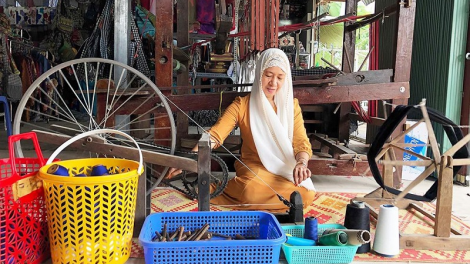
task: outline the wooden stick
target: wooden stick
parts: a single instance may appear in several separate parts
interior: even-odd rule
[[[436,169],[436,165],[434,164],[431,165],[424,170],[426,171],[423,172],[414,180],[397,196],[395,200],[398,201],[404,197],[405,195],[409,193],[411,189],[412,189],[418,184],[425,179]]]
[[[429,166],[435,162],[431,160],[412,161],[396,160],[381,160],[377,163],[384,165],[401,166]]]
[[[158,241],[160,241],[162,238],[161,234],[157,231],[155,231],[156,236],[152,239],[153,242]]]
[[[441,155],[435,134],[428,114],[427,109],[425,105],[425,101],[423,98],[423,100],[420,104],[420,108],[421,108],[424,120],[425,120],[428,132],[429,142],[430,142],[433,153],[434,158],[436,162],[436,164],[439,164],[441,160]]]
[[[175,229],[175,233],[174,231],[170,237],[169,236],[169,241],[173,241],[180,232],[181,227],[179,227],[176,231]]]
[[[195,237],[194,236],[194,241],[197,241],[201,239],[201,238],[204,234],[209,228],[209,224],[207,222],[199,231]]]
[[[182,239],[182,238],[184,231],[184,226],[182,226],[179,228],[179,232],[177,241],[181,241]]]
[[[328,65],[332,67],[338,71],[343,74],[345,74],[345,73],[334,65],[323,58],[321,58],[321,60],[328,64]]]
[[[191,235],[187,237],[185,241],[192,241],[192,240],[197,234],[199,230],[200,229],[198,229],[194,230],[194,231]]]
[[[201,240],[210,240],[212,238],[212,234],[209,232],[205,232],[201,238]]]
[[[391,143],[387,145],[390,146],[390,147],[398,149],[404,152],[417,157],[418,158],[422,159],[423,160],[429,160],[434,161],[432,160],[428,157],[421,155],[410,150],[406,149],[402,147],[397,146]]]
[[[459,141],[443,154],[444,155],[449,156],[453,156],[457,151],[468,143],[469,140],[470,142],[470,134],[467,134],[464,138]]]
[[[236,240],[245,240],[247,239],[243,236],[239,234],[236,234],[235,237]]]
[[[373,45],[364,59],[361,65],[358,70],[358,72],[362,70],[362,68],[365,64],[365,63],[369,57],[374,48],[374,47]]]
[[[192,232],[191,234],[191,231],[186,231],[188,232],[184,232],[182,236],[180,241],[186,241],[187,238],[191,236]]]
[[[214,238],[214,236],[216,237],[220,237],[228,239],[226,240],[231,240],[232,238],[232,237],[225,235],[212,232],[210,232]]]
[[[347,50],[348,49],[344,49],[344,50],[346,57],[347,62],[349,67],[349,72],[352,73],[353,71],[353,70],[350,60],[349,54]],[[343,45],[346,46],[346,43],[344,42],[343,41]]]
[[[162,233],[162,237],[165,238],[166,238],[167,234],[167,223],[164,223],[164,225]]]
[[[405,137],[407,133],[411,131],[413,129],[417,127],[420,123],[424,122],[424,119],[422,119],[420,120],[407,129],[402,133],[392,140],[390,143],[395,144],[395,143],[399,143],[399,141]]]
[[[409,207],[419,212],[429,218],[435,221],[435,216],[430,213],[426,211],[422,208],[416,204],[415,203],[411,203],[410,202]],[[451,232],[456,235],[462,235],[462,233],[455,229],[451,227]]]

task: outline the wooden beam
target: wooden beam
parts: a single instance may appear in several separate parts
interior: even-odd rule
[[[404,234],[400,234],[400,249],[426,250],[436,250],[449,251],[462,250],[466,251],[470,250],[470,236],[461,236],[441,237],[437,237],[433,235],[424,235]]]
[[[393,69],[385,69],[383,70],[377,70],[367,71],[355,72],[348,74],[341,75],[336,77],[338,85],[350,85],[365,84],[384,83],[388,83],[392,81],[393,75]]]
[[[307,105],[316,104],[332,103],[356,101],[371,100],[378,100],[388,98],[409,98],[409,83],[388,83],[386,84],[374,84],[346,86],[334,86],[326,88],[313,87],[309,88],[294,88],[294,97],[298,98],[300,105],[307,104]],[[244,96],[248,94],[243,92],[224,92],[222,97],[220,93],[207,93],[180,95],[171,95],[167,97],[183,111],[189,111],[217,109],[221,106],[224,110],[237,96]],[[119,114],[123,114],[133,112],[138,106],[141,112],[147,111],[155,106],[161,100],[157,97],[153,98],[140,107],[141,103],[146,97],[135,97],[135,99],[126,103],[126,106],[119,109]],[[178,110],[170,104],[173,111]],[[399,90],[403,87],[403,93]]]
[[[308,167],[311,171],[313,175],[320,175],[343,176],[372,176],[369,169],[369,163],[366,161],[358,161],[354,162],[351,160],[342,160],[322,158],[309,159]],[[383,167],[379,164],[379,168]]]
[[[68,147],[83,151],[97,153],[110,156],[113,156],[136,160],[138,157],[138,150],[134,147],[129,147],[100,142],[96,142],[93,136],[73,143]],[[184,170],[195,172],[197,172],[197,161],[191,159],[162,153],[154,152],[146,150],[142,150],[144,162],[164,166],[173,167],[177,167]],[[72,136],[63,135],[37,130],[33,130],[37,135],[39,140],[46,143],[60,145],[67,141]],[[89,141],[90,138],[93,141]]]
[[[298,98],[300,105],[306,105],[332,103],[369,100],[377,100],[395,98],[409,98],[409,83],[405,82],[397,83],[374,84],[343,86],[333,86],[326,88],[315,87],[305,88],[294,88],[294,97]],[[206,93],[178,95],[168,95],[168,99],[178,106],[183,111],[191,111],[217,109],[221,106],[224,110],[237,96],[245,96],[250,93],[242,92],[224,92],[221,97],[221,93]],[[139,113],[143,113],[155,107],[156,104],[160,103],[160,99],[156,96],[141,106],[142,102],[149,96],[136,96],[117,111],[115,114],[128,114],[139,108]],[[173,111],[180,111],[170,103],[170,105]],[[127,98],[119,98],[122,102]],[[157,110],[163,112],[163,108]],[[115,104],[120,106],[120,103]]]

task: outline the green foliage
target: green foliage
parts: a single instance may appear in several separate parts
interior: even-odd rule
[[[320,27],[319,40],[320,40],[318,53],[315,56],[315,66],[326,66],[328,65],[321,60],[322,57],[331,62],[336,66],[341,67],[344,27],[344,23],[339,23],[332,25]],[[360,52],[369,50],[369,32],[370,26],[368,25],[356,30],[356,61],[362,62],[367,52]],[[329,16],[333,17],[337,17],[345,14],[345,2],[329,2]],[[359,16],[373,13],[374,9],[373,5],[365,6],[362,2],[358,2],[357,15]]]

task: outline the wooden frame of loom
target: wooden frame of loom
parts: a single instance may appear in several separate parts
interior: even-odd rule
[[[318,104],[333,103],[341,103],[341,107],[338,113],[339,117],[339,129],[337,143],[349,139],[349,125],[351,119],[358,119],[357,115],[350,112],[350,101],[378,100],[390,100],[393,105],[407,104],[410,95],[409,84],[415,12],[415,0],[397,1],[396,6],[397,23],[394,68],[392,75],[385,80],[384,70],[379,70],[364,72],[353,72],[348,66],[350,61],[354,61],[355,39],[355,31],[345,30],[344,36],[343,59],[343,70],[345,79],[350,79],[349,83],[332,82],[300,79],[294,81],[294,97],[298,98],[302,108]],[[189,94],[191,86],[188,86],[188,73],[178,74],[178,87],[172,87],[172,45],[163,46],[164,40],[173,38],[171,18],[173,13],[172,1],[168,0],[158,1],[156,15],[163,18],[157,20],[156,29],[159,33],[155,42],[156,46],[155,61],[160,61],[160,57],[164,55],[169,61],[164,64],[158,64],[156,83],[162,92],[185,112],[192,111],[225,108],[238,96],[242,96],[246,93],[232,92],[224,92],[222,97],[219,93]],[[367,160],[343,151],[342,143],[337,144],[325,141],[323,146],[333,152],[332,156],[337,158],[314,157],[309,161],[309,166],[316,175],[331,175],[364,176],[368,166]],[[177,6],[178,18],[178,28],[177,37],[179,46],[186,46],[190,44],[190,35],[188,31],[190,3],[185,1]],[[274,43],[267,43],[263,47],[262,35],[256,35],[252,29],[251,34],[240,41],[240,52],[247,46],[244,42],[248,41],[258,49],[270,47]],[[177,146],[181,145],[178,139],[188,137],[188,118],[178,112],[177,125]],[[346,14],[357,12],[357,0],[346,0]],[[161,140],[156,144],[165,144],[165,139],[169,138],[168,131],[159,130],[155,138]],[[372,117],[372,124],[379,126],[384,122],[384,118]],[[401,181],[401,173],[395,173],[394,186],[398,186]],[[256,9],[252,15],[259,15],[260,19],[266,15]],[[216,88],[208,85],[204,87],[194,87],[191,89]],[[276,28],[272,28],[273,32],[265,35],[272,37],[275,33]],[[250,1],[240,0],[241,7]],[[178,90],[178,95],[171,94],[171,90]],[[154,104],[159,102],[150,99],[149,104]],[[361,81],[355,81],[359,75]],[[347,21],[345,27],[352,23]],[[121,115],[127,111],[123,108]],[[141,104],[136,100],[136,105]],[[257,33],[261,32],[259,27]],[[131,108],[131,104],[126,104]],[[166,53],[162,54],[163,49]]]
[[[368,194],[364,197],[357,197],[352,200],[362,201],[366,203],[374,217],[378,220],[378,212],[374,209],[383,204],[393,204],[399,208],[409,210],[413,209],[434,221],[434,233],[430,235],[404,234],[400,234],[400,249],[449,250],[470,250],[470,236],[464,235],[457,230],[451,227],[452,215],[453,167],[470,165],[470,158],[460,159],[454,159],[453,156],[458,150],[470,142],[470,134],[467,135],[448,150],[441,154],[439,148],[425,104],[424,100],[419,104],[424,117],[388,143],[385,144],[382,150],[376,157],[376,162],[383,164],[383,177],[385,185],[389,185],[392,180],[394,166],[426,166],[425,170],[414,180],[398,195],[391,194],[380,188]],[[424,210],[421,204],[407,199],[403,199],[403,197],[436,170],[438,177],[438,192],[436,202],[436,210],[435,215]],[[434,159],[417,154],[404,148],[417,145],[400,143],[406,134],[424,122],[428,131],[428,136],[429,144],[425,144],[431,147],[433,153]],[[410,161],[396,160],[394,150],[399,150],[415,156],[421,159],[420,161]]]

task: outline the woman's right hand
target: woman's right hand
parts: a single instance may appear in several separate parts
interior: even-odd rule
[[[182,169],[174,168],[169,168],[168,172],[167,173],[165,178],[170,179],[177,175],[182,173]]]

